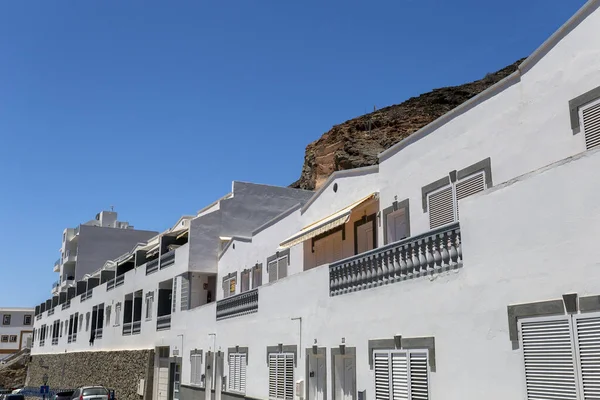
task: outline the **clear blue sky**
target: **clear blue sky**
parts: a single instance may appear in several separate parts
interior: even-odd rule
[[[528,55],[584,4],[585,0],[507,0],[500,3],[476,0],[302,1],[114,1],[0,1],[0,171],[3,180],[0,201],[0,242],[5,247],[0,261],[0,306],[36,305],[50,296],[51,283],[59,277],[51,269],[59,254],[62,230],[93,218],[97,212],[114,204],[121,218],[143,229],[164,230],[184,214],[192,213],[230,190],[232,179],[287,186],[300,176],[305,146],[335,125],[377,107],[395,104],[429,89],[472,81]]]

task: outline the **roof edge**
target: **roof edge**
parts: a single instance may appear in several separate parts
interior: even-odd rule
[[[302,203],[298,203],[292,207],[273,218],[257,228],[253,231],[252,231],[251,235],[254,236],[259,233],[268,228],[282,219],[288,216],[302,207]]]
[[[326,181],[302,207],[301,210],[302,215],[310,206],[332,182],[336,179],[346,177],[351,177],[360,175],[364,174],[379,173],[379,164],[369,166],[356,168],[336,171],[330,175]]]

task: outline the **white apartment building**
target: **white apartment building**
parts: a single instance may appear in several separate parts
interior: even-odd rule
[[[0,307],[0,361],[16,353],[25,348],[30,348],[32,345],[32,340],[34,308],[4,308]]]
[[[592,177],[600,165],[600,0],[591,0],[521,64],[517,72],[381,154],[377,166],[337,172],[315,193],[234,182],[232,193],[105,265],[77,283],[76,293],[60,307],[37,311],[33,355],[40,357],[65,353],[154,349],[153,372],[142,380],[151,390],[140,391],[157,400],[200,399],[352,400],[423,399],[594,399],[600,397],[600,266],[594,251],[600,232],[600,181]],[[87,343],[94,332],[94,346]]]

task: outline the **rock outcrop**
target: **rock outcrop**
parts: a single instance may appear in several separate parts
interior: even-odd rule
[[[517,70],[518,66],[523,60],[522,59],[494,73],[487,74],[483,79],[457,86],[441,88],[409,99],[399,104],[386,107],[335,126],[316,141],[307,146],[300,179],[292,184],[291,187],[309,190],[318,189],[333,172],[377,164],[378,154],[404,139],[449,111],[475,96]]]

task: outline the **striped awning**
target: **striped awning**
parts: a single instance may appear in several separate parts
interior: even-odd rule
[[[379,194],[376,192],[346,207],[327,217],[313,223],[305,227],[300,231],[287,239],[280,244],[281,249],[292,247],[298,244],[344,224],[347,223],[353,210],[374,198]]]

